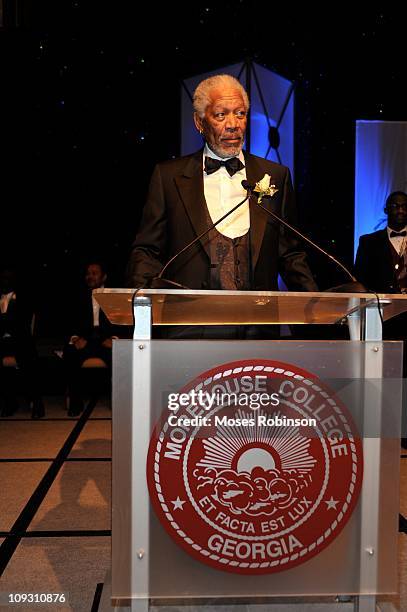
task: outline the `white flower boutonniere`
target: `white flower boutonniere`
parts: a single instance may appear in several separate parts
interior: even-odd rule
[[[271,184],[271,175],[265,174],[263,178],[258,182],[256,184],[254,191],[259,193],[258,199],[258,203],[261,203],[263,197],[266,196],[272,197],[278,190],[275,186],[275,184]]]

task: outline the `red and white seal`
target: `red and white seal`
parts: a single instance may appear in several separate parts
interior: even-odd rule
[[[182,401],[167,407],[151,438],[147,462],[147,478],[151,501],[162,524],[173,539],[190,554],[201,562],[218,569],[247,574],[273,573],[294,567],[317,555],[337,537],[349,519],[357,502],[362,482],[363,458],[361,442],[348,410],[326,385],[308,372],[293,365],[269,360],[246,360],[220,365],[202,374],[182,390]]]

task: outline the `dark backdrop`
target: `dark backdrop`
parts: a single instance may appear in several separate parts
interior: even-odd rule
[[[406,120],[405,16],[401,9],[352,10],[337,2],[317,11],[248,0],[230,2],[150,3],[144,6],[134,1],[76,1],[3,0],[4,23],[0,35],[2,167],[0,258],[18,265],[40,309],[39,328],[47,336],[58,332],[67,294],[77,284],[83,262],[89,257],[102,257],[109,264],[111,285],[122,286],[127,255],[138,225],[149,175],[155,162],[179,154],[179,104],[180,80],[186,77],[250,57],[296,83],[296,184],[301,226],[324,247],[351,266],[353,249],[354,163],[355,119]],[[315,255],[310,256],[321,289],[345,280],[338,271]]]

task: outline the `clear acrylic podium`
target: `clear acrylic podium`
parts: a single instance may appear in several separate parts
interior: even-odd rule
[[[229,605],[231,611],[256,609],[256,604],[262,604],[261,610],[311,609],[375,611],[383,596],[397,591],[397,554],[402,356],[402,342],[382,342],[381,318],[385,321],[407,310],[407,296],[332,293],[196,291],[103,289],[95,291],[95,296],[111,323],[134,326],[133,340],[115,340],[113,350],[112,569],[111,583],[104,586],[105,609],[145,612],[152,606],[190,605],[198,611],[201,605]],[[220,364],[236,363],[240,360],[245,363],[283,363],[307,372],[335,390],[340,402],[346,403],[359,433],[363,455],[363,476],[360,493],[352,513],[338,535],[316,555],[284,571],[253,574],[236,573],[212,567],[185,552],[162,526],[151,504],[146,475],[147,458],[152,435],[163,414],[167,395],[184,388],[192,379]],[[151,340],[152,325],[253,325],[258,324],[348,324],[351,341],[305,341],[285,340],[249,341],[191,340]],[[177,496],[172,513],[162,501],[170,516],[182,516],[182,499]],[[326,502],[328,514],[337,502],[332,497]],[[337,604],[327,603],[333,596],[339,596]],[[395,609],[389,602],[382,609]]]

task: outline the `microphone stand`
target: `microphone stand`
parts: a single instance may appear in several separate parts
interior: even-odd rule
[[[358,281],[344,265],[333,256],[318,245],[274,212],[264,207],[261,203],[257,202],[257,205],[266,213],[273,218],[273,219],[287,228],[318,251],[327,257],[343,270],[350,279],[350,282],[338,286],[330,289],[327,291],[336,292],[366,292],[366,288]],[[258,196],[254,192],[254,187],[248,184],[247,181],[242,181],[243,187],[248,191],[249,195]]]
[[[312,246],[321,253],[326,256],[339,266],[346,274],[350,278],[351,282],[358,283],[358,281],[344,265],[333,256],[329,253],[320,247],[310,239],[303,234],[280,217],[262,205],[258,203],[258,206],[274,219],[279,222],[286,227],[296,234],[302,239]]]
[[[253,195],[257,198],[257,194],[254,191],[254,186],[250,185],[245,179],[241,184],[247,192],[246,197],[220,218],[197,236],[171,258],[163,267],[158,275],[151,280],[151,288],[167,288],[190,289],[181,284],[163,277],[166,271],[178,257],[184,253],[241,206]],[[284,226],[310,245],[320,253],[327,257],[341,269],[342,269],[351,281],[328,290],[332,292],[369,292],[351,273],[343,264],[332,255],[323,249],[309,238],[274,212],[264,207],[261,203],[257,203],[258,206],[278,223]]]
[[[179,251],[166,263],[157,276],[153,278],[151,284],[152,288],[168,288],[166,284],[168,284],[175,288],[188,289],[188,287],[170,280],[163,278],[164,273],[176,259],[190,248],[230,215],[234,212],[248,200],[251,194],[249,191],[245,198],[226,213],[219,219],[200,234]]]

